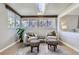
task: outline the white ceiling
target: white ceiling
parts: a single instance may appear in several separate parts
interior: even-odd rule
[[[8,5],[11,7],[21,15],[25,16],[28,15],[37,15],[38,11],[37,4],[35,3],[9,3]],[[44,15],[59,15],[60,13],[71,5],[71,3],[47,3],[49,4],[45,4],[45,11]]]
[[[51,15],[58,15],[72,4],[66,3],[53,3],[49,4],[51,3],[47,4],[46,9],[46,10],[45,14],[48,15],[48,14]]]
[[[69,13],[67,14],[70,15],[79,15],[79,7]]]
[[[11,4],[7,4],[11,7],[21,15],[36,15],[37,13],[37,5],[33,3],[9,3]]]

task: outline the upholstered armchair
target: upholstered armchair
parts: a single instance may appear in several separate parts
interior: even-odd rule
[[[55,31],[51,32],[47,34],[47,39],[57,39],[57,35]]]
[[[26,33],[24,33],[23,38],[23,44],[26,45],[28,44],[28,37]]]
[[[23,36],[23,41],[24,45],[29,45],[29,44],[30,39],[28,38],[35,37],[35,34],[33,33],[28,32],[28,33],[25,32]]]
[[[46,40],[47,38],[46,42],[49,40],[53,40],[58,42],[59,45],[60,42],[58,36],[58,34],[54,31],[55,32],[51,32],[48,34],[47,35]],[[54,34],[54,35],[53,36],[53,34]]]

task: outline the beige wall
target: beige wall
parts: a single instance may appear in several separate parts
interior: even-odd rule
[[[74,30],[72,29],[77,29],[78,23],[78,16],[76,15],[67,15],[61,18],[61,24],[63,21],[64,25],[68,26],[67,27],[67,30],[70,31]],[[61,26],[62,28],[62,25]]]
[[[79,40],[79,33],[77,32],[62,31],[60,28],[59,35],[60,37],[62,41],[63,41],[69,45],[74,48],[78,51],[79,51],[79,42],[78,44]],[[70,29],[77,28],[78,20],[78,16],[65,16],[61,18],[60,21],[65,20],[66,22],[66,24],[69,30]]]
[[[8,29],[8,18],[6,9],[4,4],[0,4],[0,50],[6,47],[12,43],[15,42],[16,37],[15,32],[16,31]]]

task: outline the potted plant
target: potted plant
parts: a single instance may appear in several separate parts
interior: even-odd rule
[[[17,34],[20,40],[20,42],[23,42],[23,34],[25,30],[24,28],[17,28],[16,31],[17,29]]]

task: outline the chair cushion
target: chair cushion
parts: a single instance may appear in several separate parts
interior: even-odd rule
[[[45,36],[38,36],[37,35],[38,39],[45,39]]]
[[[56,36],[47,36],[47,39],[56,39]]]
[[[28,39],[29,41],[33,40],[37,40],[37,37],[31,37]]]
[[[53,32],[51,32],[53,36],[56,36],[56,34],[54,30]]]
[[[48,32],[47,36],[56,36],[56,35],[55,31],[53,31],[49,33]]]
[[[33,33],[30,32],[26,33],[28,36],[35,36],[35,34]]]

